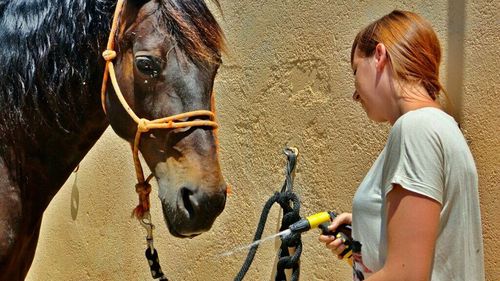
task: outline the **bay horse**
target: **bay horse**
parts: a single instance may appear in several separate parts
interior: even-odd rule
[[[184,123],[201,121],[202,125],[143,130],[139,133],[140,128],[127,112],[110,81],[106,82],[102,105],[100,96],[101,82],[108,64],[100,55],[106,49],[116,0],[27,0],[5,1],[0,2],[0,280],[23,280],[33,260],[44,210],[72,172],[110,124],[118,135],[132,144],[136,144],[158,184],[165,222],[171,234],[178,237],[192,237],[208,230],[225,207],[226,187],[219,165],[215,127],[203,125],[210,121],[210,115],[183,118]],[[152,120],[197,110],[212,111],[212,90],[224,46],[224,38],[220,27],[203,0],[126,0],[119,16],[116,32],[111,41],[115,44],[116,56],[113,60],[116,77],[124,99],[132,111],[143,120]],[[213,1],[220,10],[219,2]]]

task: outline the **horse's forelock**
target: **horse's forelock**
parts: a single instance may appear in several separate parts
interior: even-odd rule
[[[164,21],[167,25],[178,46],[194,61],[199,61],[218,62],[225,47],[225,42],[222,30],[215,18],[203,0],[188,0],[184,1],[176,0],[160,0],[160,8],[162,12]],[[220,6],[217,0],[212,0],[219,10]]]

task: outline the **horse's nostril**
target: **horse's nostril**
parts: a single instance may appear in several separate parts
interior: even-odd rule
[[[180,190],[182,201],[184,208],[187,212],[190,218],[194,216],[195,209],[194,211],[195,206],[193,206],[193,203],[196,204],[197,202],[192,202],[192,200],[195,200],[193,191],[188,188],[184,187],[180,189]]]

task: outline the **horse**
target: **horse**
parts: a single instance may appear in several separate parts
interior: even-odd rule
[[[141,153],[158,184],[158,192],[167,228],[172,235],[183,238],[195,236],[209,230],[225,206],[227,186],[221,172],[215,127],[211,115],[187,115],[177,121],[188,122],[187,126],[149,127],[138,125],[127,110],[131,110],[140,118],[139,123],[198,110],[213,111],[213,84],[225,45],[223,32],[204,0],[126,0],[117,18],[115,35],[110,40],[116,47],[116,57],[103,59],[100,54],[108,49],[107,41],[116,4],[114,0],[28,0],[6,1],[0,2],[0,280],[24,280],[34,257],[43,213],[54,196],[109,125],[122,138]],[[113,79],[104,79],[111,59],[119,88],[113,87]],[[119,90],[129,108],[123,106],[118,94]],[[216,7],[222,9],[216,0],[212,0]],[[147,185],[146,179],[138,184]]]

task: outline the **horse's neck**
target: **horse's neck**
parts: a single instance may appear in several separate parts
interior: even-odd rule
[[[32,138],[40,141],[9,148],[13,153],[4,156],[8,161],[13,181],[17,183],[19,188],[24,191],[25,196],[35,197],[39,201],[41,210],[45,208],[64,183],[102,134],[108,125],[107,121],[103,113],[96,112],[81,124],[81,129],[70,133],[52,129],[45,129],[35,130]]]
[[[9,131],[10,135],[5,135],[0,137],[1,142],[8,143],[7,149],[3,148],[1,155],[8,164],[12,175],[23,190],[47,196],[47,204],[55,193],[57,192],[73,170],[94,144],[107,127],[107,122],[100,106],[99,92],[103,65],[99,60],[95,50],[104,47],[106,42],[107,33],[106,28],[101,30],[85,29],[86,42],[74,42],[83,46],[67,50],[68,41],[61,45],[55,44],[50,44],[52,54],[61,54],[63,60],[73,63],[86,60],[87,64],[82,63],[75,69],[66,68],[79,73],[84,77],[75,79],[75,75],[44,74],[44,66],[37,65],[40,71],[34,74],[42,80],[46,77],[50,79],[57,75],[62,82],[52,87],[46,87],[50,80],[41,81],[34,85],[43,96],[44,92],[48,100],[50,91],[56,90],[57,97],[66,100],[77,100],[77,102],[67,108],[49,103],[36,106],[45,107],[37,112],[33,111],[33,105],[29,104],[19,109],[25,113],[20,118],[21,122],[11,121],[2,114],[1,127]],[[107,16],[102,11],[98,11],[99,7],[95,7],[95,15],[90,14],[86,22],[90,23],[90,18],[101,18]],[[85,52],[85,46],[90,42],[96,45],[84,54],[79,52]],[[46,67],[50,70],[63,73],[64,69]],[[102,5],[112,6],[105,1],[97,1]],[[95,24],[91,26],[106,26],[107,24]],[[77,116],[72,119],[60,116],[73,116]],[[67,64],[60,64],[62,68]],[[106,17],[105,21],[111,21]]]

